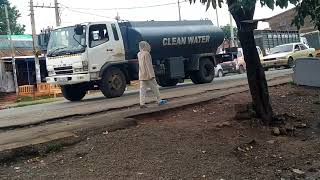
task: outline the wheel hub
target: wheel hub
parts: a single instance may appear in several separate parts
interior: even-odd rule
[[[109,79],[109,84],[110,84],[112,89],[120,89],[122,85],[121,77],[117,74],[113,74]]]
[[[212,75],[214,71],[214,68],[210,67],[212,66],[206,65],[205,67],[205,71],[204,72],[206,77],[207,75],[207,77]]]

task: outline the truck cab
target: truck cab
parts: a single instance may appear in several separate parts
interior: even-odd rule
[[[102,66],[106,62],[115,62],[124,61],[124,46],[123,46],[121,33],[119,33],[119,27],[114,23],[89,23],[87,24],[81,24],[79,28],[82,32],[75,33],[75,27],[73,26],[59,28],[53,31],[50,36],[51,36],[48,46],[47,63],[48,74],[47,81],[49,83],[57,83],[63,85],[72,84],[76,84],[84,82],[88,82],[94,80],[99,80],[99,72]]]
[[[87,23],[74,26],[61,27],[51,32],[50,39],[48,44],[47,63],[48,76],[46,79],[48,83],[57,84],[61,85],[63,94],[67,99],[72,100],[82,99],[85,95],[88,89],[93,89],[98,86],[99,82],[101,79],[101,70],[106,63],[112,64],[124,62],[125,58],[124,47],[119,27],[117,23],[105,22],[100,22],[96,23]],[[120,90],[124,89],[126,84],[123,84],[123,74],[115,74],[109,81],[114,90]],[[113,93],[114,95],[118,93]]]

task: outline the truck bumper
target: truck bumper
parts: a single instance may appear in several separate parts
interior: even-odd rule
[[[48,77],[46,79],[47,83],[54,84],[65,85],[76,84],[85,82],[89,82],[90,80],[90,74],[78,74],[74,75],[63,75]]]

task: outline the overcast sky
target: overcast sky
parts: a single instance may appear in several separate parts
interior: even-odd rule
[[[61,7],[61,15],[62,25],[69,25],[82,22],[95,21],[106,21],[114,19],[118,12],[121,18],[125,20],[178,20],[178,8],[177,4],[148,8],[124,10],[94,10],[97,9],[103,9],[122,8],[165,4],[168,3],[174,3],[178,0],[97,0],[58,0]],[[207,12],[205,7],[199,3],[192,5],[186,2],[181,2],[181,15],[183,20],[211,19],[216,25],[216,12],[211,7]],[[51,26],[55,26],[55,16],[54,9],[49,9],[35,8],[35,16],[37,32],[46,27]],[[26,25],[26,33],[31,33],[30,23],[29,0],[8,0],[14,5],[16,5],[22,16],[19,20],[20,23]],[[282,12],[286,10],[277,8],[272,11],[266,7],[262,7],[257,3],[255,18],[267,18]],[[219,21],[220,25],[225,25],[230,23],[227,7],[225,5],[220,9],[218,11]],[[34,5],[53,5],[54,0],[34,0]],[[265,24],[259,24],[259,28],[265,28],[269,26]],[[292,4],[289,8],[293,8]]]

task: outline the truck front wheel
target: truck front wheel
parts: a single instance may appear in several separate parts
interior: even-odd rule
[[[214,66],[213,62],[208,59],[202,59],[204,60],[200,60],[199,66],[199,70],[192,73],[191,74],[190,76],[193,83],[198,84],[200,84],[209,83],[213,81],[215,74]]]
[[[175,86],[178,84],[179,80],[177,79],[172,79],[165,77],[157,77],[156,79],[158,84],[162,87],[166,87]]]
[[[126,81],[124,73],[118,68],[115,67],[111,67],[105,71],[102,77],[100,84],[100,89],[106,98],[113,98],[122,96],[125,90],[126,86]]]
[[[63,85],[65,86],[61,86],[62,96],[63,94],[64,98],[70,101],[79,101],[83,99],[87,92],[87,89],[85,88],[81,85]]]

